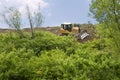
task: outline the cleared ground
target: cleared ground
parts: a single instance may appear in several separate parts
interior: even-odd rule
[[[96,32],[95,34],[95,29],[94,25],[90,24],[81,24],[80,27],[81,30],[87,30],[87,33],[89,33],[89,36],[82,40],[80,39],[77,41],[81,42],[92,41],[95,37]],[[35,28],[35,31],[40,31],[40,30],[44,31],[48,31],[53,33],[57,35],[61,35],[60,34],[58,30],[62,27],[58,26],[53,26],[55,27],[43,27]],[[0,33],[5,33],[9,31],[14,31],[16,30],[6,29],[0,29]],[[30,29],[28,28],[24,28],[23,31],[30,32]]]

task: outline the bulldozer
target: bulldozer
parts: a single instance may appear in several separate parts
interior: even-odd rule
[[[68,23],[63,23],[62,25],[61,23],[61,27],[59,31],[59,32],[61,36],[71,34],[76,38],[79,39],[83,39],[89,35],[86,30],[81,30],[80,28],[80,24],[76,24]]]
[[[61,35],[67,35],[71,33],[74,34],[79,34],[80,32],[80,26],[79,25],[75,26],[73,25],[75,24],[68,23],[65,23],[61,24],[61,29],[59,31]]]

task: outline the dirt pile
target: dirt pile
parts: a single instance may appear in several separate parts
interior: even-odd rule
[[[86,30],[89,35],[90,36],[88,36],[82,40],[80,39],[77,41],[82,42],[91,41],[95,38],[96,38],[95,34],[96,36],[95,27],[95,26],[91,24],[81,24],[80,30],[81,29],[82,30]]]
[[[80,42],[84,42],[93,40],[95,37],[96,32],[95,34],[95,29],[94,25],[90,24],[81,24],[80,27],[81,30],[86,30],[89,35],[89,36],[83,39],[84,40],[79,39],[78,41]],[[39,30],[44,31],[48,31],[53,33],[57,35],[61,35],[60,34],[58,30],[62,27],[58,26],[53,26],[55,27],[45,27],[35,28],[36,31],[41,31]],[[9,31],[14,31],[16,30],[6,29],[0,29],[0,33],[5,33]],[[30,28],[24,28],[23,31],[30,32]]]

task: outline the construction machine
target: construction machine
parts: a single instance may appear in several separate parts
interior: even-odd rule
[[[68,23],[65,23],[61,24],[61,29],[59,31],[61,35],[68,35],[70,33],[75,34],[79,34],[80,32],[80,26],[79,25],[75,26],[73,25],[75,24]]]
[[[74,24],[68,23],[64,23],[60,25],[62,26],[61,27],[59,31],[60,35],[65,35],[72,34],[75,38],[79,39],[83,39],[89,35],[86,30],[81,30],[80,28],[80,24]]]

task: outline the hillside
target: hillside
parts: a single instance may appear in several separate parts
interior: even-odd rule
[[[89,34],[89,36],[82,40],[77,40],[80,42],[92,41],[95,37],[95,30],[94,25],[90,24],[81,24],[80,27],[81,30],[87,30],[87,31]],[[47,31],[53,33],[57,35],[59,35],[61,34],[57,31],[62,27],[58,26],[54,26],[50,27],[43,27],[35,28],[35,31]],[[13,31],[15,30],[5,29],[0,29],[0,33],[5,33],[9,31]],[[30,29],[28,28],[24,28],[23,31],[28,32],[30,32]]]

